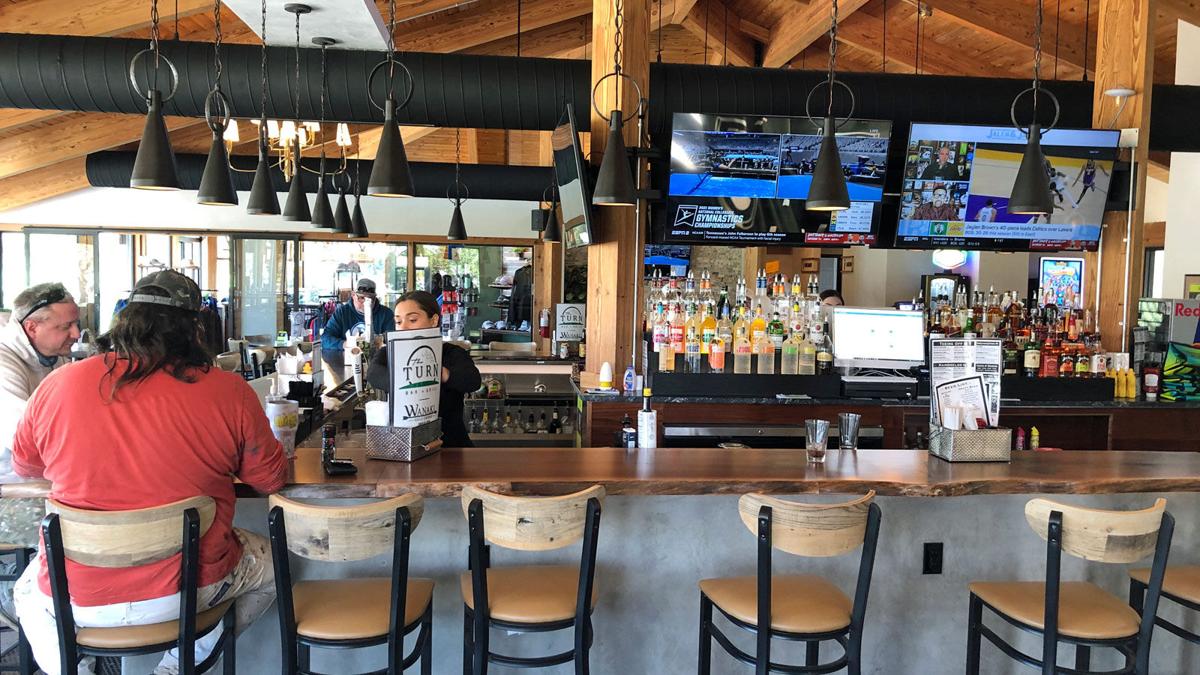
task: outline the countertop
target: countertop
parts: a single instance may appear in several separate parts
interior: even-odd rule
[[[317,448],[298,448],[283,494],[303,498],[390,497],[412,491],[430,497],[456,496],[466,484],[518,495],[559,495],[601,483],[611,495],[678,495],[733,494],[755,491],[779,494],[824,493],[860,494],[872,489],[881,495],[936,497],[993,494],[1103,494],[1153,492],[1200,492],[1200,453],[1095,451],[1019,452],[1010,463],[948,463],[917,450],[829,451],[825,465],[806,464],[803,450],[681,448],[644,450],[613,448],[491,448],[445,449],[411,464],[366,459],[358,435],[339,438],[339,456],[353,460],[359,468],[358,475],[333,477],[323,474]],[[45,496],[48,485],[0,485],[0,497]],[[239,485],[239,497],[259,496]]]

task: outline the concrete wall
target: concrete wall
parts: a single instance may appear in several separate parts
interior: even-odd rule
[[[969,581],[977,580],[1035,580],[1044,576],[1045,544],[1026,524],[1022,509],[1029,496],[980,496],[947,498],[886,497],[879,499],[882,522],[864,635],[864,672],[882,675],[959,675],[964,669]],[[709,577],[755,574],[755,539],[738,518],[735,495],[610,498],[605,501],[599,540],[598,592],[592,672],[605,675],[680,675],[695,671],[699,601],[696,582]],[[412,574],[435,578],[434,674],[461,673],[462,604],[457,577],[466,564],[468,538],[458,499],[431,499],[412,543]],[[238,639],[238,673],[278,672],[278,624],[273,610]],[[1169,494],[1167,507],[1178,518],[1172,564],[1198,564],[1200,494]],[[775,552],[775,573],[821,573],[852,595],[858,562],[857,552],[831,559],[803,559]],[[1150,673],[1169,675],[1200,672],[1200,651],[1160,630],[1155,635]],[[1088,580],[1124,599],[1128,585],[1125,567],[1085,562],[1063,555],[1063,580]],[[313,649],[313,668],[328,673],[359,672],[384,665],[381,647],[352,653]],[[492,650],[527,656],[569,649],[570,634],[510,636],[492,631]],[[321,578],[386,574],[386,559],[350,564],[299,564],[298,577]],[[1151,505],[1154,495],[1055,497],[1062,501],[1106,508],[1140,508]],[[520,561],[578,561],[577,544],[557,554],[531,556],[493,548],[493,564],[502,565]],[[239,500],[236,524],[260,532],[265,532],[265,500]],[[985,642],[981,672],[998,675],[1026,673]],[[985,623],[1029,653],[1040,654],[1040,641],[985,615]],[[921,575],[923,542],[944,542],[944,574]],[[751,672],[713,647],[713,674],[731,675]],[[775,642],[772,652],[781,659],[804,662],[795,645]],[[157,658],[132,659],[125,672],[144,673],[152,669]],[[733,627],[726,631],[740,647],[753,652],[753,638]],[[1097,649],[1091,666],[1097,669],[1116,667],[1115,659]],[[830,452],[829,463],[854,463],[854,455]],[[1183,615],[1176,607],[1164,607],[1161,614],[1176,621]],[[537,672],[558,675],[574,672],[568,665]],[[1182,623],[1196,631],[1200,620],[1193,612]],[[493,665],[488,672],[503,675],[520,672]],[[1073,653],[1063,648],[1059,663],[1073,663]],[[823,657],[841,654],[836,646],[824,645]]]

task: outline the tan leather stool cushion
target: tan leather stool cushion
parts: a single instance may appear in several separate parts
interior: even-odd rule
[[[1061,582],[1058,627],[1059,634],[1077,638],[1098,640],[1123,638],[1135,635],[1140,627],[1140,617],[1125,601],[1088,582]],[[1045,595],[1045,584],[1041,582],[973,582],[968,588],[986,603],[1012,619],[1037,629],[1044,629]]]
[[[1194,603],[1200,603],[1200,566],[1168,566],[1164,575],[1163,588],[1164,592],[1175,597]],[[1148,586],[1151,569],[1147,568],[1130,570],[1130,576]]]
[[[843,629],[850,625],[852,602],[841,590],[821,577],[810,575],[782,575],[772,577],[771,610],[771,628],[778,631],[797,633],[819,633]],[[699,582],[700,589],[715,605],[734,618],[753,625],[757,625],[757,578],[753,576],[711,579]]]
[[[493,568],[488,569],[487,576],[490,616],[495,619],[515,623],[542,623],[567,620],[575,616],[580,568],[576,566],[521,566]],[[467,606],[474,610],[471,573],[467,571],[460,574],[460,586],[463,599]],[[594,608],[597,598],[596,586],[594,583],[590,607]]]
[[[137,626],[128,626],[105,628],[78,628],[76,635],[76,642],[82,646],[104,649],[134,648],[177,641],[179,634],[178,620]],[[232,602],[231,600],[222,603],[197,615],[196,630],[198,635],[217,624],[222,618]]]
[[[352,640],[383,636],[389,632],[391,605],[391,578],[362,578],[354,579],[300,581],[293,585],[293,605],[298,635],[325,640]],[[409,578],[405,608],[404,626],[410,626],[420,618],[431,602],[434,580],[421,578]]]

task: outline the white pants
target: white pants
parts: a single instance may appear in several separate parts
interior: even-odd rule
[[[235,528],[234,532],[243,544],[243,555],[234,570],[221,581],[199,588],[197,594],[198,611],[203,611],[226,600],[236,598],[236,632],[240,633],[268,610],[275,599],[274,579],[269,543],[265,537]],[[52,600],[38,588],[37,577],[43,563],[41,552],[17,582],[14,593],[17,613],[38,664],[47,675],[61,675],[58,639]],[[180,596],[176,594],[142,601],[83,607],[71,605],[75,623],[79,627],[113,627],[151,624],[179,619]],[[220,625],[207,635],[195,641],[196,664],[211,655],[223,631]],[[156,672],[177,672],[178,650],[172,648],[163,658]]]

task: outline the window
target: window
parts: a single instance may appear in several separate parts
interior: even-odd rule
[[[1146,248],[1145,253],[1143,288],[1143,297],[1159,298],[1163,297],[1163,284],[1165,268],[1165,250],[1161,248]]]
[[[360,279],[367,278],[375,282],[379,301],[390,308],[399,296],[408,290],[408,246],[379,242],[301,241],[301,254],[300,305],[315,305],[327,300],[345,301]]]

